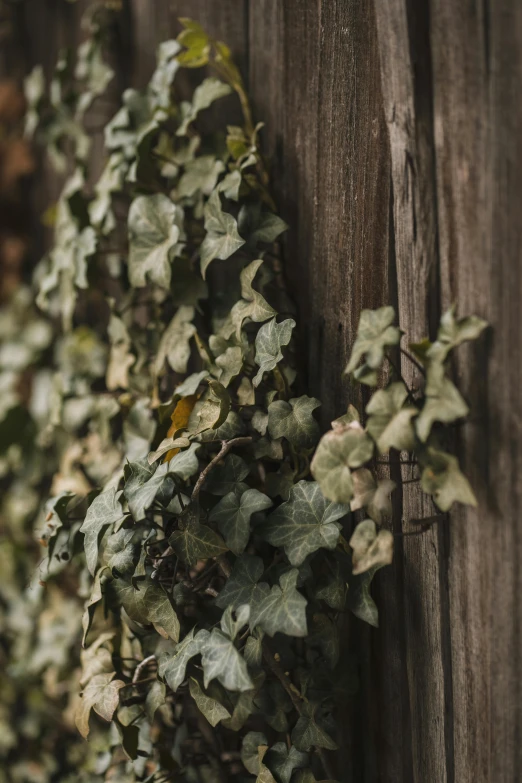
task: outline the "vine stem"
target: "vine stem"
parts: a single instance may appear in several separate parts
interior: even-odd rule
[[[263,657],[268,667],[277,678],[289,696],[295,709],[300,716],[303,714],[302,704],[304,699],[291,682],[284,671],[284,670],[264,640],[262,646]],[[328,779],[334,780],[334,772],[331,767],[330,763],[323,749],[316,746],[316,750]]]
[[[136,668],[133,674],[132,681],[133,684],[137,683],[139,679],[141,672],[147,667],[149,663],[156,661],[156,656],[153,654],[148,656],[139,663]]]
[[[220,450],[217,454],[202,471],[197,480],[191,496],[191,500],[194,501],[197,499],[205,481],[209,474],[234,446],[246,445],[252,441],[252,436],[243,436],[226,441],[222,441],[222,445]]]
[[[401,347],[400,352],[419,370],[424,377],[426,375],[426,371],[424,367],[415,359],[415,357],[406,350]]]

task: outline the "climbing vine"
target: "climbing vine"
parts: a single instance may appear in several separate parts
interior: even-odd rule
[[[322,436],[314,414],[321,401],[299,393],[293,339],[296,319],[282,273],[280,243],[287,226],[276,212],[267,172],[243,80],[225,44],[211,39],[197,23],[183,18],[181,35],[158,46],[157,66],[145,91],[125,90],[121,107],[105,128],[106,167],[92,186],[90,143],[83,118],[113,77],[103,53],[112,11],[94,8],[87,19],[89,35],[73,60],[63,54],[48,88],[39,67],[28,77],[26,133],[43,144],[58,170],[69,173],[53,214],[54,243],[33,276],[39,315],[26,303],[21,327],[3,335],[2,378],[9,373],[13,399],[4,411],[6,480],[12,489],[34,484],[34,509],[45,502],[38,533],[47,551],[39,589],[66,600],[67,650],[74,650],[80,623],[79,601],[83,601],[81,673],[73,686],[76,727],[94,748],[93,779],[202,782],[310,783],[336,778],[336,703],[350,692],[345,662],[340,657],[338,618],[347,611],[375,626],[378,612],[369,590],[375,572],[392,561],[394,536],[389,529],[395,484],[376,470],[376,459],[392,451],[417,464],[419,484],[442,513],[457,502],[475,504],[474,494],[451,450],[450,425],[468,416],[468,406],[446,372],[452,350],[479,336],[486,323],[477,317],[457,318],[453,308],[443,315],[436,339],[406,346],[392,307],[362,312],[346,375],[374,390],[363,412],[350,405]],[[398,370],[400,353],[415,365],[424,383],[410,389]],[[243,123],[228,125],[219,118],[238,111],[231,95],[239,99]],[[186,69],[205,69],[188,98]],[[19,394],[19,378],[31,370],[30,393]],[[29,479],[27,457],[40,466]],[[10,367],[16,350],[26,358]]]

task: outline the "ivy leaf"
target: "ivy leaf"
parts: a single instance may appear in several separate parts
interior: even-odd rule
[[[375,567],[357,576],[351,585],[348,593],[350,609],[355,616],[372,626],[377,628],[379,624],[377,607],[370,593],[370,586],[374,575],[379,567]]]
[[[334,572],[327,577],[327,579],[319,584],[315,593],[315,597],[319,600],[323,600],[331,608],[338,611],[343,611],[345,606],[347,589],[346,580],[343,578],[339,564],[336,562]]]
[[[260,369],[253,380],[253,385],[256,387],[261,383],[264,373],[273,370],[277,365],[279,361],[283,358],[282,347],[288,345],[291,339],[292,331],[296,324],[293,319],[287,319],[279,324],[278,325],[275,318],[262,326],[259,330],[256,337],[256,353],[255,360]]]
[[[150,580],[140,581],[136,587],[118,578],[112,585],[118,599],[128,615],[135,621],[144,625],[153,624],[157,631],[163,636],[178,641],[180,628],[178,617],[167,593],[157,584]]]
[[[190,694],[196,703],[199,709],[205,717],[213,728],[221,721],[231,717],[229,711],[215,699],[204,693],[196,679],[191,678],[189,684]]]
[[[338,746],[323,727],[320,722],[319,709],[319,705],[308,702],[304,702],[302,712],[291,735],[292,741],[297,749],[303,752],[308,751],[313,747],[324,748],[328,750],[337,750]]]
[[[231,87],[222,81],[214,77],[206,78],[195,90],[193,97],[192,103],[182,102],[181,107],[181,111],[183,118],[182,122],[176,132],[177,137],[186,135],[190,125],[196,118],[199,112],[211,106],[214,101],[222,97],[229,95],[232,91]]]
[[[240,274],[241,290],[241,298],[232,308],[230,314],[230,321],[231,327],[225,327],[224,331],[224,335],[227,339],[235,328],[236,337],[239,339],[241,334],[241,328],[245,320],[249,320],[257,323],[261,323],[276,315],[276,311],[268,304],[263,296],[253,288],[252,283],[260,267],[263,263],[263,259],[259,259],[252,262],[242,270]]]
[[[202,651],[202,663],[204,675],[204,686],[207,687],[209,682],[217,678],[228,691],[247,691],[255,687],[249,675],[246,663],[230,639],[215,627],[211,632]]]
[[[188,425],[188,429],[193,435],[204,433],[208,430],[213,430],[217,432],[220,427],[225,424],[230,411],[231,403],[230,396],[225,387],[218,381],[213,380],[209,382],[209,388],[205,394],[196,404],[189,419]],[[226,436],[222,436],[218,439],[226,439]]]
[[[113,488],[97,496],[88,508],[86,516],[80,530],[85,535],[84,544],[88,570],[94,575],[98,558],[99,537],[103,529],[109,526],[121,523],[124,519],[125,515],[120,504],[119,499],[122,493]]]
[[[130,352],[131,344],[130,336],[122,320],[113,313],[111,313],[108,329],[108,334],[111,345],[110,352],[106,375],[106,381],[107,389],[111,390],[115,390],[119,388],[127,389],[129,385],[128,370],[134,364],[136,357]]]
[[[201,652],[207,641],[209,636],[209,632],[203,629],[199,630],[195,635],[193,628],[176,646],[172,655],[166,654],[160,658],[158,668],[159,674],[167,683],[171,689],[175,692],[185,679],[186,673],[186,668],[190,660]]]
[[[230,576],[216,599],[216,605],[222,608],[230,607],[235,609],[244,604],[250,605],[252,610],[267,594],[269,589],[266,583],[258,583],[264,571],[263,561],[259,557],[247,554],[243,554],[236,560]]]
[[[392,513],[392,506],[390,498],[390,494],[395,488],[395,483],[388,479],[376,480],[369,469],[362,468],[352,473],[354,497],[350,505],[352,512],[364,508],[373,520],[379,524],[386,518],[390,517]]]
[[[367,519],[359,523],[351,537],[349,543],[353,550],[352,562],[353,566],[353,574],[357,575],[367,571],[371,568],[389,565],[393,558],[393,534],[388,530],[377,530],[374,520]]]
[[[454,502],[458,502],[473,506],[478,505],[475,496],[468,481],[460,470],[458,461],[453,455],[429,447],[421,456],[422,473],[421,478],[421,485],[424,492],[433,496],[435,502],[441,511],[445,512],[449,510]]]
[[[366,408],[369,418],[367,424],[367,430],[375,441],[380,452],[387,453],[392,448],[409,451],[413,450],[415,443],[415,433],[412,420],[418,413],[417,409],[411,406],[403,407],[408,394],[406,388],[402,382],[397,382],[390,385],[387,389],[376,391]]]
[[[89,717],[92,708],[97,714],[105,720],[110,722],[119,703],[119,690],[125,686],[124,682],[120,680],[114,680],[115,672],[110,673],[102,673],[94,676],[89,682],[87,686],[84,690],[76,714],[76,725],[80,733],[85,740],[89,734]]]
[[[262,211],[261,203],[247,203],[242,206],[238,216],[238,223],[242,236],[248,237],[249,246],[256,247],[259,243],[272,244],[282,232],[288,229],[288,225],[278,216],[270,211]]]
[[[199,192],[209,196],[214,189],[216,185],[219,174],[223,172],[225,168],[223,162],[217,159],[212,155],[202,155],[186,163],[184,172],[178,183],[177,192],[178,197],[183,198],[190,198]]]
[[[186,373],[188,361],[190,357],[190,341],[196,332],[196,326],[192,323],[194,316],[194,308],[190,306],[181,306],[162,335],[155,361],[155,371],[157,375],[162,371],[166,358],[171,368],[176,372],[181,374]]]
[[[129,463],[125,468],[126,480],[124,488],[124,494],[129,506],[129,510],[135,521],[140,521],[146,517],[146,511],[152,504],[165,480],[168,469],[168,462],[158,466],[149,466],[146,460],[133,463]]]
[[[189,448],[181,451],[172,458],[168,465],[168,472],[175,474],[180,478],[187,481],[190,478],[198,471],[199,463],[197,455],[197,451],[201,448],[199,443],[192,443]]]
[[[156,679],[152,684],[146,695],[145,704],[145,712],[149,723],[153,723],[156,711],[166,702],[166,687],[164,683]]]
[[[261,761],[259,752],[260,748],[268,748],[267,740],[264,734],[260,732],[254,732],[252,731],[247,733],[243,739],[241,753],[241,759],[247,771],[254,775],[258,775],[261,767]]]
[[[147,277],[162,288],[170,289],[171,269],[169,255],[180,239],[183,216],[182,210],[162,193],[149,196],[138,196],[131,204],[128,220],[129,238],[129,279],[132,286],[137,288],[144,287],[147,283]]]
[[[108,537],[104,552],[104,560],[111,571],[120,574],[132,573],[139,558],[139,544],[135,540],[135,530],[131,529],[122,529]]]
[[[210,41],[208,36],[200,24],[188,18],[180,18],[180,21],[184,28],[176,40],[186,49],[177,55],[177,61],[185,67],[196,68],[206,65],[208,62],[210,50]]]
[[[284,437],[298,450],[309,449],[315,445],[319,436],[319,426],[311,413],[322,404],[318,399],[304,395],[298,398],[291,399],[287,402],[283,400],[272,402],[268,407],[268,430],[272,438],[276,439]]]
[[[336,521],[349,512],[349,506],[328,501],[323,495],[317,482],[302,481],[291,487],[289,500],[282,504],[269,516],[267,521],[259,530],[260,535],[274,546],[283,546],[291,564],[297,566],[301,565],[307,556],[320,548],[334,549],[338,542],[341,525]]]
[[[353,422],[348,425],[338,425],[322,437],[314,455],[311,465],[311,473],[318,482],[325,497],[335,502],[349,503],[353,496],[354,489],[351,469],[359,466],[369,461],[373,455],[374,446],[372,441],[364,431],[358,422]]]
[[[204,279],[209,264],[216,258],[225,260],[243,246],[245,242],[238,233],[236,220],[229,214],[222,210],[219,193],[216,189],[209,198],[205,207],[205,225],[206,235],[200,248],[201,266],[201,273]]]
[[[392,306],[388,306],[373,310],[366,309],[361,312],[357,335],[348,365],[345,369],[345,374],[353,373],[364,356],[365,364],[362,371],[357,379],[369,385],[375,385],[377,381],[376,370],[380,368],[384,358],[386,348],[398,344],[400,339],[400,329],[391,325],[395,319],[395,312]]]
[[[102,600],[103,596],[101,579],[107,569],[104,567],[98,570],[95,575],[90,596],[85,605],[85,610],[82,617],[82,625],[83,631],[82,646],[85,647],[87,639],[93,620],[97,604]]]
[[[220,383],[226,388],[234,378],[239,375],[243,366],[243,352],[241,347],[237,346],[229,346],[222,354],[216,358],[216,366],[220,369],[219,379]]]
[[[195,565],[198,561],[218,556],[228,550],[227,546],[221,537],[209,527],[199,523],[196,509],[190,506],[184,510],[183,515],[179,519],[179,529],[173,532],[169,539],[169,543],[183,562],[189,565]]]
[[[293,744],[289,749],[284,742],[278,742],[270,748],[265,757],[265,761],[280,783],[290,783],[294,771],[308,765],[308,755],[299,751]]]
[[[218,464],[210,474],[205,483],[205,491],[215,495],[222,496],[227,494],[236,490],[246,489],[247,485],[243,481],[247,476],[249,472],[249,467],[243,459],[235,454],[229,454],[224,461]]]
[[[424,404],[415,423],[418,436],[423,443],[427,440],[434,422],[450,423],[469,414],[469,409],[460,393],[450,379],[444,376],[443,366],[431,361],[428,367],[426,387],[425,391],[426,397]]]
[[[442,315],[436,341],[427,351],[427,357],[442,363],[447,357],[450,351],[464,342],[477,339],[483,331],[488,325],[486,321],[476,316],[471,316],[460,319],[455,318],[455,308],[452,307]]]
[[[215,506],[210,515],[210,521],[217,523],[228,547],[234,554],[239,555],[244,551],[250,537],[250,520],[253,514],[265,510],[273,505],[272,500],[267,496],[255,489],[249,489],[244,492],[236,489],[224,496],[220,502]]]
[[[289,636],[303,637],[307,636],[306,606],[308,601],[295,589],[299,573],[298,569],[292,569],[281,576],[279,582],[280,586],[273,586],[269,594],[251,609],[250,624],[251,628],[259,626],[272,637],[279,631]]]

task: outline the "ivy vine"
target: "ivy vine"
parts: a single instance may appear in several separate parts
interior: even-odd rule
[[[6,470],[14,485],[32,481],[46,500],[41,536],[48,554],[40,579],[59,594],[69,578],[77,595],[67,599],[75,639],[78,597],[85,602],[76,726],[84,738],[96,737],[96,773],[111,781],[307,783],[335,778],[335,703],[349,687],[340,651],[338,617],[347,611],[377,626],[377,609],[369,591],[374,572],[392,561],[394,537],[390,529],[394,483],[376,472],[377,456],[401,452],[417,465],[420,486],[443,514],[457,502],[475,505],[474,494],[449,447],[448,427],[468,415],[468,406],[447,373],[452,351],[465,341],[476,339],[487,324],[477,317],[457,318],[453,308],[443,315],[436,340],[410,345],[403,351],[424,381],[412,390],[394,364],[403,339],[392,306],[362,312],[346,375],[374,390],[362,416],[351,404],[323,436],[314,415],[321,401],[295,392],[296,371],[293,353],[294,311],[282,281],[279,243],[287,225],[276,213],[266,167],[243,81],[226,45],[209,37],[198,23],[184,18],[181,36],[158,46],[157,66],[145,91],[125,90],[120,109],[105,128],[106,167],[93,187],[89,170],[90,142],[83,119],[113,77],[103,53],[112,11],[96,8],[87,16],[88,37],[73,60],[64,54],[47,89],[40,67],[28,77],[26,133],[42,143],[59,171],[69,172],[53,216],[55,242],[34,273],[36,302],[46,321],[26,303],[26,324],[9,336],[1,354],[2,378],[9,372],[13,398],[4,411]],[[239,98],[244,124],[223,126],[212,105],[233,93]],[[179,74],[200,67],[206,71],[189,99],[178,91]],[[17,378],[35,366],[29,408],[18,395]],[[30,449],[40,466],[31,480],[19,460]],[[26,354],[14,369],[7,358],[22,347]],[[19,440],[22,411],[28,437]]]

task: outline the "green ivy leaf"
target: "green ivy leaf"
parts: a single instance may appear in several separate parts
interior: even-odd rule
[[[370,586],[374,575],[378,569],[378,566],[358,575],[350,586],[349,594],[349,603],[351,612],[361,620],[376,628],[379,626],[378,614],[378,610],[370,592]]]
[[[268,765],[279,783],[289,783],[295,770],[307,766],[308,762],[308,755],[299,751],[293,744],[289,749],[284,742],[278,742],[270,748],[265,757],[266,764]]]
[[[189,305],[180,307],[161,337],[155,361],[155,371],[158,376],[163,369],[166,358],[171,368],[176,372],[182,374],[187,371],[187,364],[191,354],[190,343],[191,339],[197,331],[195,326],[192,322],[194,317],[194,308]]]
[[[192,443],[189,448],[181,451],[171,459],[168,465],[168,472],[175,475],[184,480],[188,480],[198,471],[199,463],[197,453],[200,448],[200,443]]]
[[[216,605],[223,609],[229,606],[233,609],[245,604],[250,605],[252,610],[267,595],[269,588],[266,583],[258,583],[264,571],[263,559],[252,555],[244,554],[237,558],[231,573],[224,586],[216,599]]]
[[[338,542],[341,525],[336,521],[348,513],[349,507],[343,504],[333,503],[325,498],[316,482],[300,481],[290,489],[290,498],[270,515],[259,531],[263,538],[274,546],[283,546],[291,564],[297,566],[301,565],[307,556],[321,548],[334,549]]]
[[[380,390],[375,393],[366,408],[369,418],[367,424],[367,430],[375,441],[380,452],[387,453],[390,448],[411,451],[415,445],[415,433],[412,420],[418,413],[416,408],[412,406],[403,407],[408,394],[406,388],[402,382],[392,383],[386,390]]]
[[[119,692],[126,684],[120,680],[114,680],[115,672],[103,673],[96,675],[92,678],[83,692],[81,700],[76,713],[76,725],[81,735],[86,739],[89,734],[89,717],[92,708],[97,714],[105,720],[110,722],[119,704]]]
[[[392,506],[390,498],[390,494],[395,488],[395,483],[388,479],[376,480],[371,471],[365,468],[361,468],[352,474],[354,496],[350,506],[352,511],[356,511],[360,509],[365,508],[368,514],[373,520],[379,524],[386,518],[390,517],[392,513]]]
[[[152,624],[162,636],[178,641],[180,629],[178,617],[167,593],[157,584],[149,580],[139,582],[137,587],[118,578],[112,585],[119,601],[129,616],[135,621],[145,625]]]
[[[88,508],[86,516],[80,530],[85,535],[84,544],[88,569],[94,575],[98,558],[99,539],[103,529],[123,522],[125,515],[120,504],[119,499],[122,493],[113,488],[97,496]]]
[[[447,357],[450,351],[464,342],[477,339],[483,331],[488,325],[486,321],[476,316],[471,316],[460,319],[455,318],[455,308],[452,307],[442,315],[436,341],[428,350],[427,354],[428,358],[440,362],[444,361]]]
[[[297,749],[303,752],[308,751],[313,747],[324,748],[328,750],[338,750],[338,745],[330,736],[323,726],[320,718],[319,705],[308,702],[303,702],[303,710],[291,735],[292,741]]]
[[[196,404],[189,419],[188,426],[189,432],[195,435],[211,430],[217,431],[226,421],[229,415],[231,403],[229,394],[225,388],[220,382],[213,380],[209,382],[209,388],[202,398]],[[222,440],[227,439],[227,436],[218,435],[217,438]]]
[[[248,237],[248,245],[254,248],[260,243],[267,244],[272,244],[282,232],[288,229],[288,225],[277,215],[268,211],[262,211],[261,203],[247,203],[242,206],[238,218],[238,225],[242,236]]]
[[[230,639],[215,627],[211,632],[202,651],[202,663],[204,675],[204,686],[207,687],[209,682],[217,678],[228,691],[247,691],[252,689],[254,685],[249,675],[246,663]]]
[[[190,125],[196,119],[199,112],[211,106],[213,102],[222,97],[229,95],[232,91],[229,85],[214,77],[211,77],[206,79],[195,89],[192,102],[182,102],[181,107],[182,121],[176,132],[177,137],[186,135]]]
[[[231,492],[249,488],[243,481],[248,475],[249,471],[249,467],[243,459],[235,454],[228,454],[224,461],[217,465],[208,477],[205,483],[205,491],[214,495],[223,496]]]
[[[159,674],[167,683],[170,688],[175,692],[185,679],[187,666],[190,660],[197,655],[200,654],[208,639],[210,633],[206,630],[202,629],[195,634],[193,628],[176,646],[172,655],[165,654],[160,658],[158,668]]]
[[[317,441],[319,436],[319,426],[312,414],[315,409],[321,405],[320,400],[304,395],[298,398],[291,399],[287,402],[282,400],[272,402],[268,408],[268,430],[272,438],[276,439],[284,437],[298,450],[311,449]]]
[[[205,225],[206,235],[200,248],[201,266],[201,273],[204,279],[208,265],[216,258],[225,260],[237,251],[245,242],[238,233],[236,220],[229,214],[222,210],[219,193],[216,189],[209,198],[205,207]]]
[[[292,331],[296,324],[293,319],[288,319],[278,324],[275,317],[259,329],[256,338],[256,353],[255,360],[260,369],[253,380],[253,385],[256,387],[261,383],[264,373],[273,370],[277,365],[279,361],[283,358],[282,347],[288,345],[291,339]]]
[[[393,534],[388,530],[377,530],[374,520],[367,519],[359,523],[351,537],[349,543],[353,550],[352,562],[354,575],[358,575],[375,567],[381,567],[390,564],[393,559]]]
[[[229,711],[215,699],[205,694],[197,680],[191,677],[189,684],[190,694],[196,703],[199,709],[205,717],[213,728],[221,721],[231,717]]]
[[[166,290],[170,287],[171,274],[170,253],[180,239],[183,216],[182,210],[163,194],[156,194],[151,196],[138,196],[131,204],[128,221],[129,235],[129,277],[131,285],[138,288],[143,287],[147,284],[147,278]]]
[[[280,586],[273,586],[268,594],[251,609],[250,624],[251,628],[259,626],[272,637],[279,631],[289,636],[303,637],[307,635],[306,607],[307,601],[296,588],[299,573],[297,569],[292,569],[281,576],[279,582]]]
[[[169,464],[165,463],[158,467],[154,465],[150,466],[145,459],[137,462],[128,464],[125,468],[126,480],[124,488],[124,495],[128,503],[130,512],[135,521],[140,521],[146,517],[146,511],[152,504],[166,478]]]
[[[145,701],[145,712],[149,723],[153,723],[156,711],[166,703],[166,688],[165,684],[157,680],[151,684],[151,686],[147,693]]]
[[[178,43],[186,48],[177,55],[177,61],[185,67],[196,68],[207,65],[210,51],[210,41],[208,36],[200,24],[188,18],[180,18],[180,21],[184,28],[177,38]]]
[[[247,771],[254,775],[258,775],[261,768],[261,761],[259,753],[260,748],[267,748],[268,744],[265,735],[260,732],[254,732],[252,731],[247,733],[243,739],[241,753],[241,759]]]
[[[228,339],[235,329],[236,338],[240,339],[242,325],[246,319],[258,323],[262,323],[276,315],[276,311],[268,304],[263,296],[253,288],[252,283],[259,269],[263,263],[263,259],[259,259],[252,262],[242,270],[240,275],[241,289],[241,299],[231,308],[229,323],[223,327],[224,336]]]
[[[458,461],[454,456],[433,448],[429,448],[419,456],[422,468],[421,485],[424,492],[433,496],[434,501],[441,510],[445,512],[449,510],[454,502],[458,502],[473,506],[477,506],[477,501],[469,483],[460,470]]]
[[[210,521],[217,523],[228,547],[234,554],[239,555],[244,551],[250,537],[250,520],[253,514],[265,510],[273,505],[272,500],[267,496],[255,489],[248,489],[243,492],[237,489],[225,495],[222,499],[213,509],[210,515]]]
[[[425,391],[426,397],[424,404],[415,423],[418,437],[423,443],[427,440],[434,422],[450,423],[469,414],[469,409],[457,388],[444,374],[444,367],[437,362],[430,362],[428,367],[426,387]]]
[[[122,574],[133,573],[136,564],[139,558],[139,543],[135,540],[136,534],[134,529],[122,529],[108,537],[104,552],[104,560],[113,573]]]
[[[357,379],[361,382],[371,385],[375,385],[377,381],[376,371],[381,367],[384,357],[386,348],[398,344],[400,339],[400,329],[391,325],[395,319],[395,312],[393,307],[388,306],[373,310],[362,310],[359,323],[357,335],[349,362],[344,372],[349,375],[355,371],[361,359],[365,358],[365,364],[358,373]]]
[[[180,529],[173,532],[168,541],[180,559],[188,565],[194,565],[200,560],[217,557],[227,551],[227,547],[221,536],[207,526],[201,524],[194,519],[187,517],[188,521],[179,520]]]
[[[354,490],[353,485],[352,468],[356,468],[370,460],[373,455],[374,446],[372,441],[364,431],[358,422],[353,422],[348,425],[338,424],[330,431],[323,436],[317,448],[311,464],[311,473],[318,482],[325,497],[335,502],[348,503],[352,500]]]

